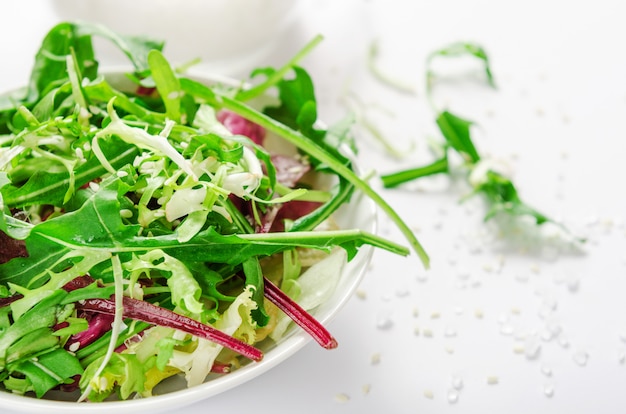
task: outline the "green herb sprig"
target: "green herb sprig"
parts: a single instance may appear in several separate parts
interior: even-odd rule
[[[474,122],[459,116],[447,110],[438,109],[434,103],[433,97],[437,74],[433,68],[433,60],[444,57],[449,58],[468,57],[478,59],[483,65],[487,84],[493,88],[497,87],[491,70],[489,58],[484,48],[477,44],[458,42],[433,52],[427,57],[426,74],[426,88],[427,98],[436,114],[435,121],[443,138],[436,159],[428,164],[382,175],[381,178],[384,188],[392,188],[425,177],[440,174],[452,174],[454,166],[450,162],[449,153],[454,152],[462,158],[467,180],[472,187],[472,192],[463,199],[477,194],[484,197],[489,207],[483,219],[486,221],[501,213],[513,216],[530,216],[539,225],[550,222],[562,227],[562,225],[525,203],[519,195],[517,189],[510,178],[490,166],[488,161],[482,158],[472,139],[471,128]]]

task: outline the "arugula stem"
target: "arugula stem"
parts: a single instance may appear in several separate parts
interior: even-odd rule
[[[377,80],[384,84],[389,86],[400,92],[412,95],[416,93],[415,87],[391,76],[384,72],[378,65],[379,45],[377,39],[370,44],[367,62],[367,67]]]
[[[323,35],[317,35],[310,41],[291,59],[282,67],[273,73],[263,82],[255,86],[248,89],[239,91],[236,96],[236,99],[244,101],[248,100],[263,94],[266,90],[277,83],[282,80],[286,73],[303,58],[323,40]]]
[[[444,157],[428,165],[420,167],[405,170],[381,176],[382,183],[387,188],[395,187],[409,181],[419,178],[432,175],[449,172],[449,166],[447,157]]]
[[[389,251],[396,254],[406,256],[410,251],[405,247],[373,234],[357,229],[349,229],[350,230],[310,231],[293,231],[277,233],[265,233],[243,234],[237,236],[242,239],[257,243],[279,243],[287,245],[293,243],[294,246],[306,246],[319,244],[320,238],[327,240],[324,244],[328,246],[356,241]]]
[[[338,343],[325,327],[310,314],[288,296],[279,288],[264,276],[264,293],[266,298],[279,308],[323,347],[326,349],[333,349],[337,347]]]
[[[293,200],[318,202],[322,203],[327,202],[331,199],[331,195],[328,191],[318,190],[308,190],[304,193],[294,198]],[[276,183],[275,188],[277,195],[282,196],[286,195],[292,192],[294,190],[280,183]]]

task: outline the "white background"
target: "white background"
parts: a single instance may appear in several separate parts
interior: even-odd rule
[[[508,2],[489,0],[353,1],[302,2],[288,30],[260,54],[254,55],[253,65],[281,65],[318,32],[325,40],[303,63],[316,81],[321,118],[332,124],[347,111],[346,102],[362,101],[366,116],[405,156],[395,159],[364,129],[358,129],[361,167],[381,174],[428,162],[427,138],[438,139],[433,110],[426,103],[424,85],[425,57],[431,52],[455,41],[474,41],[488,51],[498,89],[487,88],[479,66],[465,61],[440,61],[444,76],[435,92],[437,105],[476,122],[475,137],[480,153],[502,160],[508,167],[524,201],[565,224],[577,235],[589,238],[577,249],[556,232],[523,227],[522,232],[481,222],[485,210],[479,199],[458,203],[467,190],[462,180],[433,179],[381,192],[411,225],[431,256],[431,270],[424,270],[416,257],[402,258],[377,251],[358,293],[329,326],[341,345],[334,351],[324,351],[312,343],[281,365],[243,385],[184,409],[188,413],[221,412],[386,413],[622,413],[626,408],[626,287],[624,161],[626,154],[626,61],[624,8],[618,0]],[[0,91],[25,84],[39,42],[51,26],[63,18],[48,0],[0,3]],[[416,94],[401,93],[376,79],[367,65],[368,48],[374,40],[380,45],[377,67],[392,78],[414,86]],[[401,235],[382,214],[379,233],[403,243]],[[208,63],[203,67],[238,75],[249,69]],[[195,29],[174,17],[169,23],[184,35]],[[257,27],[240,27],[239,33],[264,30],[262,19]],[[197,39],[198,55],[207,43]]]

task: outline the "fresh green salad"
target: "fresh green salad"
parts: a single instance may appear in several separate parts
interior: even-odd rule
[[[61,23],[50,30],[37,53],[28,86],[0,97],[0,381],[7,392],[45,397],[51,390],[77,392],[80,400],[99,401],[152,395],[156,386],[170,376],[183,375],[190,387],[203,382],[211,375],[224,375],[246,362],[262,360],[261,341],[279,341],[292,320],[327,349],[338,343],[298,302],[328,288],[333,282],[314,276],[326,266],[338,267],[353,259],[362,245],[371,245],[404,256],[412,249],[427,267],[429,259],[410,229],[388,204],[354,171],[352,162],[340,148],[352,146],[349,117],[328,128],[319,125],[312,79],[297,63],[320,39],[316,38],[283,67],[256,69],[247,82],[207,84],[170,65],[162,53],[163,42],[120,35],[100,26],[84,23]],[[371,198],[398,225],[411,248],[357,229],[338,229],[331,216],[350,200],[356,190]],[[132,69],[122,77],[100,73],[92,42],[94,36],[106,38],[127,55]],[[274,138],[293,148],[292,152],[278,153],[265,143]],[[331,177],[327,187],[317,186],[320,177]]]

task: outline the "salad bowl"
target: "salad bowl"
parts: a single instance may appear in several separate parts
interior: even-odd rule
[[[110,399],[100,403],[77,403],[80,394],[55,391],[51,391],[42,399],[12,394],[3,390],[0,394],[0,409],[16,412],[33,413],[59,413],[110,412],[114,410],[121,412],[162,412],[177,409],[233,388],[255,378],[279,364],[296,353],[311,340],[311,336],[293,324],[279,341],[265,341],[259,347],[263,352],[263,359],[258,362],[249,362],[227,374],[211,375],[200,385],[188,388],[184,378],[175,376],[165,380],[155,389],[153,397],[138,398],[121,401]],[[326,326],[341,310],[354,293],[365,273],[373,253],[373,247],[365,244],[359,250],[356,256],[337,269],[335,287],[324,302],[308,312]],[[359,192],[354,194],[350,202],[344,205],[334,214],[333,219],[340,229],[359,229],[371,233],[376,233],[376,206],[372,201]],[[202,84],[221,84],[236,86],[238,81],[227,78],[200,73],[194,73],[189,76]],[[102,71],[108,81],[123,91],[128,81],[125,75],[127,71],[117,68]],[[279,151],[291,152],[295,149],[285,142],[275,141],[272,145]],[[344,149],[344,153],[350,153],[349,149]],[[341,333],[337,335],[341,342]]]

